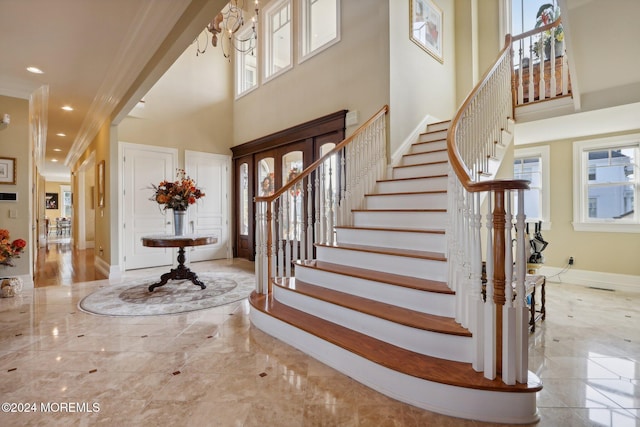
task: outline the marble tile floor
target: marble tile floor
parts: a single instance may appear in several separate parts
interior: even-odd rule
[[[13,409],[36,412],[0,413],[0,426],[305,426],[484,426],[489,424],[438,415],[399,402],[375,392],[249,325],[247,301],[186,314],[167,316],[114,318],[90,315],[77,310],[78,301],[98,287],[110,284],[106,280],[69,285],[38,288],[14,298],[0,299],[0,392],[2,402],[14,403]],[[592,289],[566,284],[547,282],[547,318],[537,329],[530,342],[530,369],[543,378],[544,388],[538,395],[540,426],[640,426],[640,341],[638,295]],[[252,269],[252,264],[243,260],[194,263],[194,271]],[[166,268],[127,272],[126,277],[144,277],[164,272]]]

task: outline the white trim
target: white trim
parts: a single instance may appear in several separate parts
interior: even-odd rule
[[[596,232],[609,232],[640,233],[640,224],[637,219],[638,213],[633,220],[621,220],[617,221],[605,219],[594,220],[586,218],[588,213],[586,209],[587,189],[583,179],[587,170],[588,164],[586,157],[586,152],[601,149],[609,149],[629,145],[640,147],[640,133],[636,133],[617,136],[579,141],[573,141],[573,220],[572,224],[575,231]],[[637,207],[640,191],[640,183],[636,182],[635,203]],[[635,148],[639,152],[640,148]]]
[[[593,287],[618,291],[636,293],[640,293],[640,276],[594,271],[570,269],[562,273],[563,268],[542,266],[538,273],[547,276],[548,282],[559,283],[565,283],[587,287]]]
[[[300,0],[298,33],[298,56],[299,54],[298,65],[318,54],[326,50],[330,47],[341,41],[341,4],[340,0],[334,0],[336,4],[336,36],[322,45],[304,54],[307,35],[309,31],[307,24],[307,20],[305,16],[305,12],[307,9],[309,0]]]
[[[541,185],[542,211],[542,218],[539,219],[542,221],[542,230],[551,230],[550,201],[551,186],[550,173],[551,168],[550,159],[550,145],[545,145],[541,146],[522,148],[518,148],[514,150],[514,161],[519,159],[537,157],[541,157],[541,177],[542,181]],[[531,222],[537,219],[526,219]]]
[[[122,272],[119,265],[110,265],[105,261],[101,258],[95,255],[94,260],[95,269],[100,272],[104,275],[108,277],[109,280],[118,280],[122,278]]]
[[[235,98],[236,100],[257,89],[260,85],[260,60],[259,56],[260,52],[257,45],[253,49],[255,56],[255,84],[249,88],[248,88],[240,92],[240,85],[244,86],[244,74],[246,70],[246,52],[242,52],[236,51],[234,54],[234,86]],[[237,36],[239,39],[243,39],[253,32],[252,26],[246,25],[243,29],[239,31]],[[241,73],[243,77],[239,77]]]
[[[262,83],[264,84],[285,73],[293,68],[294,61],[293,42],[293,28],[294,22],[293,17],[294,15],[293,0],[276,0],[269,4],[262,15],[262,38],[264,41],[262,45],[263,53],[263,79]],[[288,65],[277,71],[270,74],[272,67],[273,58],[271,56],[272,51],[271,40],[272,33],[270,21],[271,13],[276,9],[282,9],[285,4],[289,4],[290,13],[289,26],[290,42],[289,46],[290,56],[290,61]]]

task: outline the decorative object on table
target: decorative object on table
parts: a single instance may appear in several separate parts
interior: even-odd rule
[[[121,284],[104,286],[83,298],[78,305],[81,310],[93,314],[109,316],[146,316],[176,314],[200,310],[236,302],[248,297],[255,288],[255,275],[248,273],[240,272],[208,272],[198,274],[200,279],[206,284],[206,289],[201,290],[196,287],[188,286],[178,281],[169,283],[153,292],[148,292],[148,287],[157,281],[157,277],[137,278]]]
[[[189,205],[196,203],[197,200],[205,196],[201,189],[197,188],[196,182],[187,175],[184,169],[177,169],[177,180],[173,182],[165,180],[156,185],[151,184],[155,194],[149,199],[161,205],[163,210],[172,209],[174,213],[174,229],[176,237],[186,234],[186,212]]]
[[[527,267],[529,271],[529,274],[536,274],[536,270],[540,268],[544,262],[544,257],[542,253],[548,245],[548,241],[545,241],[541,233],[542,222],[540,221],[534,224],[534,233],[532,237],[529,237],[530,252],[531,254],[528,259],[527,263]],[[527,236],[530,236],[530,223],[527,223],[526,228],[526,232]]]
[[[7,157],[0,157],[0,184],[7,184],[16,185],[16,159]]]
[[[443,11],[431,0],[410,0],[410,39],[438,61],[443,63]]]
[[[27,244],[25,240],[21,239],[16,239],[11,242],[9,230],[4,229],[0,229],[0,265],[9,266],[13,266],[12,259],[15,258],[19,258],[20,255],[24,250]]]

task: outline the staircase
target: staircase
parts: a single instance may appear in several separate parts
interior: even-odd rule
[[[450,205],[447,191],[449,168],[446,139],[449,122],[432,124],[394,168],[390,179],[378,180],[373,189],[365,194],[362,207],[352,209],[352,224],[335,226],[335,240],[315,244],[316,257],[312,260],[292,260],[296,277],[269,277],[269,292],[251,294],[251,320],[255,326],[378,391],[409,404],[446,415],[490,422],[511,423],[531,423],[537,421],[536,394],[541,388],[539,380],[530,373],[528,382],[507,385],[499,379],[489,379],[473,368],[475,335],[456,321],[456,295],[449,285],[446,231],[449,219],[447,209]]]

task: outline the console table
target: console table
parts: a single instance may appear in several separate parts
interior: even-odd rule
[[[178,264],[177,268],[171,269],[168,273],[162,274],[159,282],[149,286],[150,293],[156,288],[164,285],[170,280],[179,280],[188,279],[195,285],[200,286],[201,290],[207,287],[197,277],[196,273],[184,266],[185,259],[184,248],[187,247],[213,244],[217,242],[217,237],[209,235],[186,235],[180,236],[166,235],[142,236],[142,244],[147,247],[178,248],[178,254],[177,258]]]

